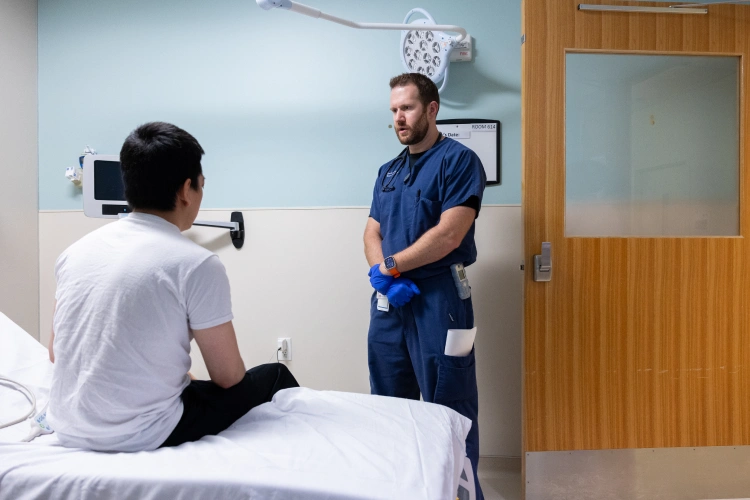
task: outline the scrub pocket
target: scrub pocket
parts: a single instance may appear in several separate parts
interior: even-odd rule
[[[443,355],[438,358],[438,374],[434,399],[435,403],[442,404],[472,398],[477,396],[477,386],[474,348],[473,347],[469,355],[462,357],[458,357]]]
[[[424,198],[418,198],[416,203],[412,229],[413,237],[415,241],[420,237],[428,230],[436,226],[439,222],[442,211],[442,202],[438,201],[434,201]]]

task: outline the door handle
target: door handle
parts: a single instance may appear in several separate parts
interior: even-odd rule
[[[541,255],[534,255],[534,271],[533,280],[537,282],[547,282],[551,281],[552,271],[551,246],[551,242],[542,242],[542,251]]]

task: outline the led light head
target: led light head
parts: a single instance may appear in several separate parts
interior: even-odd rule
[[[448,69],[451,52],[456,44],[456,38],[440,31],[431,31],[418,28],[422,26],[436,24],[433,18],[425,10],[417,8],[409,12],[403,23],[414,25],[414,30],[402,31],[401,44],[401,54],[402,62],[407,71],[420,73],[427,76],[436,84],[442,81],[439,91],[443,90],[447,81]],[[409,23],[409,20],[415,12],[425,16]]]

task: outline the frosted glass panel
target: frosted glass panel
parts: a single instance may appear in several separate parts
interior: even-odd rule
[[[568,53],[566,57],[566,196],[565,236],[737,236],[739,232],[739,57],[679,56]]]

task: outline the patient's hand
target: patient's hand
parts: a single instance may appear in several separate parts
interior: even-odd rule
[[[188,372],[188,375],[191,380],[196,380],[196,379],[192,373],[190,372]]]

